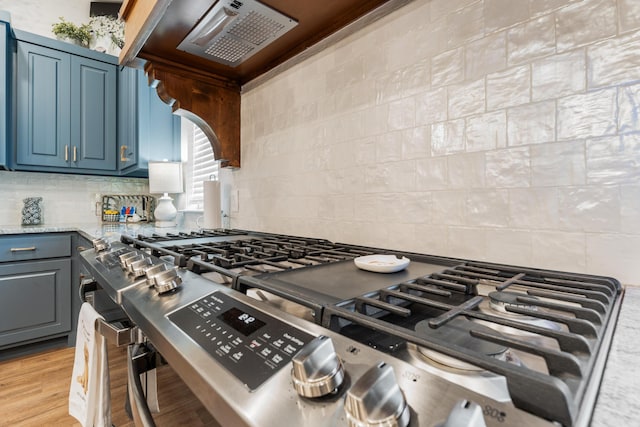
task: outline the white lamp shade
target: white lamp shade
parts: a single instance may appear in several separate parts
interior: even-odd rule
[[[182,162],[150,162],[148,163],[149,177],[149,190],[152,194],[175,193],[183,193],[183,185]]]

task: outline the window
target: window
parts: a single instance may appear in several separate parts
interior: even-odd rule
[[[183,161],[185,161],[185,176],[186,210],[203,210],[203,181],[213,179],[218,177],[219,162],[215,160],[212,148],[208,138],[197,125],[188,120],[183,118],[182,121],[182,141]]]

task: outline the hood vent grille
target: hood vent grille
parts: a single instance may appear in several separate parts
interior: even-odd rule
[[[216,62],[235,67],[296,26],[296,21],[255,0],[219,0],[207,13],[178,46],[178,49]]]

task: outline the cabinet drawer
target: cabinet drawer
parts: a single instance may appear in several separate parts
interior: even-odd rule
[[[16,235],[0,237],[0,262],[31,260],[49,258],[69,257],[71,254],[71,236],[66,234],[26,234],[17,236]]]
[[[71,259],[66,259],[36,261],[32,262],[0,265],[0,349],[6,347],[13,346],[17,343],[36,340],[53,335],[68,333],[71,328]]]

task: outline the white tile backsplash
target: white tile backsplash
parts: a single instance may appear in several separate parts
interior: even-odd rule
[[[240,211],[231,217],[234,226],[317,236],[342,241],[435,254],[615,276],[625,283],[640,284],[640,189],[640,25],[638,1],[625,0],[415,0],[407,6],[246,93],[242,97],[242,168],[229,173],[231,184],[240,190]]]
[[[23,200],[28,197],[42,197],[43,219],[43,224],[66,224],[81,223],[101,218],[101,205],[102,195],[111,194],[148,194],[148,183],[146,179],[132,178],[118,178],[27,172],[0,171],[0,192],[3,202],[0,206],[0,223],[7,225],[20,225]]]

